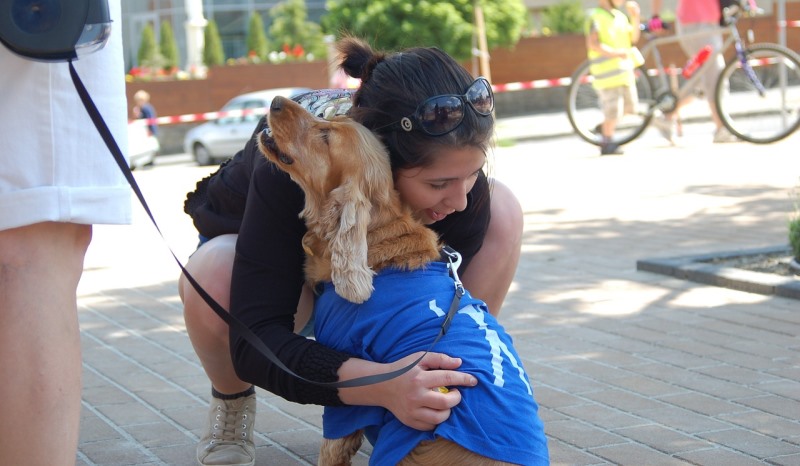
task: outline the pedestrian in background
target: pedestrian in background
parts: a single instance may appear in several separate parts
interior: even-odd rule
[[[735,142],[739,140],[723,126],[714,103],[714,96],[718,79],[725,65],[724,58],[720,55],[713,55],[717,51],[722,50],[723,42],[720,20],[722,13],[719,0],[679,0],[676,13],[676,33],[680,39],[680,45],[688,57],[694,57],[705,47],[709,45],[713,48],[712,56],[710,64],[699,71],[702,75],[700,86],[711,112],[711,117],[715,127],[713,138],[714,143]],[[690,97],[678,101],[675,110],[653,120],[656,126],[665,138],[671,141],[673,137],[675,120],[681,108],[690,103],[694,97]],[[663,0],[652,0],[652,7],[653,17],[650,22],[650,29],[656,31],[661,29],[660,14]]]
[[[131,221],[130,190],[74,89],[67,63],[43,63],[19,57],[0,44],[0,147],[0,262],[0,397],[3,401],[3,421],[0,425],[0,465],[75,465],[81,412],[82,368],[76,294],[92,232],[92,224],[125,224]],[[76,69],[120,146],[125,149],[127,110],[125,95],[121,29],[115,26],[106,47],[75,61]],[[114,0],[108,5],[115,25],[120,25],[120,1]]]
[[[156,110],[150,102],[150,97],[149,93],[143,90],[139,90],[133,95],[135,104],[133,110],[135,118],[147,120],[146,124],[151,136],[157,137],[158,129],[155,119],[157,117]]]
[[[590,69],[593,79],[592,84],[599,96],[604,117],[600,130],[602,136],[601,155],[618,155],[623,153],[618,144],[612,141],[618,119],[623,115],[635,113],[638,99],[635,81],[634,69],[642,64],[641,55],[634,46],[640,36],[640,7],[635,1],[613,0],[599,0],[598,7],[590,10],[585,29],[587,53],[592,63]],[[618,9],[624,4],[628,16]]]

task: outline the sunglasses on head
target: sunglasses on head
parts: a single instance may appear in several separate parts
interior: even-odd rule
[[[440,95],[428,98],[420,104],[412,115],[402,118],[397,124],[406,132],[418,129],[429,135],[436,136],[447,134],[459,126],[464,118],[467,106],[472,108],[480,116],[490,116],[494,107],[493,92],[489,83],[484,77],[479,77],[468,87],[463,95]]]

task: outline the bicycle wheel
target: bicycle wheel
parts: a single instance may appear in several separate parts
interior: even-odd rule
[[[598,127],[604,119],[598,95],[592,84],[592,77],[589,70],[589,60],[581,64],[573,74],[567,90],[567,100],[566,105],[567,113],[571,126],[582,139],[594,145],[600,145],[602,138]],[[636,138],[645,130],[653,115],[648,111],[654,102],[652,85],[644,67],[635,69],[637,91],[639,102],[637,110],[633,114],[624,116],[618,120],[613,140],[617,144],[625,144]]]
[[[723,125],[732,133],[743,140],[753,143],[771,143],[785,138],[800,126],[800,57],[794,52],[777,44],[754,44],[745,51],[747,66],[743,66],[738,58],[727,64],[720,76],[715,93],[715,104]]]

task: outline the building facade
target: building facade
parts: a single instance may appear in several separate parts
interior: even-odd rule
[[[160,30],[163,22],[169,22],[173,29],[180,54],[180,68],[187,69],[193,60],[197,61],[202,50],[202,31],[206,20],[214,20],[218,27],[226,57],[231,58],[243,57],[247,55],[246,44],[247,30],[250,18],[253,12],[261,15],[264,25],[268,29],[272,21],[268,11],[281,1],[247,0],[123,0],[122,5],[122,29],[126,71],[137,65],[137,57],[142,31],[147,24],[151,24],[155,32],[156,38],[160,37]],[[308,20],[318,22],[325,12],[325,0],[306,0]]]

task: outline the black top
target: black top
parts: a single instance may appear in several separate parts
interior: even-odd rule
[[[304,193],[288,175],[272,165],[258,151],[252,139],[233,160],[216,174],[218,185],[225,185],[226,189],[209,189],[199,214],[193,217],[201,234],[210,237],[223,233],[213,227],[215,217],[230,219],[239,215],[227,215],[219,210],[237,196],[230,194],[232,179],[241,185],[242,173],[252,174],[238,237],[232,277],[230,311],[254,332],[290,370],[308,379],[323,382],[337,381],[337,369],[351,356],[330,349],[314,341],[293,333],[294,316],[304,280],[303,272],[304,252],[300,242],[307,229],[299,214],[304,205]],[[235,332],[231,332],[230,338],[233,363],[238,376],[244,380],[266,389],[290,401],[331,406],[341,405],[336,389],[322,388],[295,378],[274,365]],[[489,186],[485,175],[481,174],[468,196],[468,205],[466,211],[453,213],[431,226],[444,242],[462,254],[463,262],[460,269],[462,273],[481,246],[489,223]],[[256,135],[265,125],[263,119],[256,130]],[[239,171],[236,175],[225,171]]]

